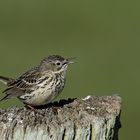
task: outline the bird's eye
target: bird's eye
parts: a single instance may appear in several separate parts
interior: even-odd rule
[[[59,67],[61,63],[59,62],[56,63]]]

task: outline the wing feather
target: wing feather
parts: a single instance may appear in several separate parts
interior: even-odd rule
[[[22,95],[26,92],[24,91],[30,91],[31,88],[36,85],[36,83],[38,79],[39,77],[40,79],[40,73],[37,68],[33,68],[22,75],[17,79],[13,81],[8,83],[8,88],[3,91],[3,93],[5,93],[8,99],[9,96],[10,98],[13,97],[17,97]]]
[[[33,90],[34,90],[37,84],[43,81],[48,79],[49,81],[50,77],[50,73],[49,75],[47,71],[47,74],[45,71],[45,77],[44,74],[40,72],[38,67],[36,67],[28,71],[19,77],[19,78],[8,83],[8,88],[3,91],[6,94],[5,97],[1,100],[5,99],[17,97],[19,97],[25,94],[25,93],[29,93]]]

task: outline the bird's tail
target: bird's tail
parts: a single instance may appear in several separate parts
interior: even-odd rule
[[[0,82],[4,83],[6,85],[10,82],[14,81],[14,79],[2,76],[0,76]]]

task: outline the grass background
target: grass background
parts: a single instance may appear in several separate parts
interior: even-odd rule
[[[137,0],[132,1],[120,0],[115,1],[109,0],[104,1],[102,0],[89,0],[85,1],[81,0],[58,0],[60,1],[52,0],[40,0],[42,1],[34,0],[23,1],[13,0],[1,0],[0,5],[0,75],[3,75],[16,78],[25,71],[39,63],[42,58],[51,54],[59,54],[68,57],[77,57],[77,62],[69,68],[67,76],[67,82],[64,92],[56,99],[74,97],[83,97],[90,94],[97,95],[107,95],[118,94],[122,96],[123,100],[123,106],[121,119],[122,123],[122,127],[119,134],[121,140],[130,140],[136,138],[139,132],[140,127],[139,126],[140,111],[139,106],[140,92],[140,54],[139,56],[140,48],[140,10],[139,6],[140,2]],[[23,105],[17,100],[8,100],[0,103],[0,107],[7,107],[17,105]],[[0,91],[4,90],[5,86],[0,83]]]

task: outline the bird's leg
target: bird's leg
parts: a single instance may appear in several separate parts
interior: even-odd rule
[[[36,111],[36,109],[32,106],[28,104],[25,104],[25,108],[26,107],[32,110],[32,111]]]
[[[28,104],[25,104],[25,108],[26,107],[32,111],[34,111],[34,113],[38,113],[43,116],[44,116],[44,113],[39,112],[37,109],[32,106]]]

